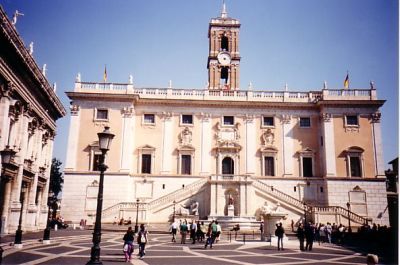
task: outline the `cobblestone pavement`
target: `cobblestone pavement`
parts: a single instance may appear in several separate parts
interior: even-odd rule
[[[366,258],[363,254],[337,246],[325,244],[320,246],[316,243],[312,252],[302,252],[298,250],[297,240],[290,240],[285,243],[285,251],[278,251],[275,246],[271,246],[270,243],[257,241],[238,242],[234,241],[230,242],[222,240],[214,245],[213,249],[205,249],[202,243],[191,244],[188,240],[186,245],[170,242],[170,235],[164,234],[151,234],[149,243],[146,249],[146,255],[143,260],[139,260],[136,255],[131,262],[132,264],[167,265],[171,264],[210,265],[241,264],[247,265],[260,264],[283,264],[287,265],[308,264],[366,264]],[[68,230],[52,234],[51,244],[43,244],[36,239],[30,239],[26,234],[23,249],[18,249],[11,247],[6,247],[3,257],[3,264],[84,264],[89,260],[92,236],[91,231]],[[101,259],[104,264],[119,264],[124,263],[122,248],[122,231],[106,231],[102,234],[101,251]],[[139,251],[135,245],[135,255]],[[34,233],[29,237],[35,237]]]

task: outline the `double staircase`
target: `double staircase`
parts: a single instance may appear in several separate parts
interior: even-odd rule
[[[253,187],[266,196],[274,200],[287,209],[301,216],[305,213],[310,218],[316,222],[319,222],[321,216],[330,216],[340,220],[349,220],[354,225],[361,225],[367,223],[368,219],[340,206],[324,206],[313,204],[307,204],[302,201],[295,198],[255,178],[248,177],[247,179],[252,183]],[[102,215],[106,220],[113,216],[119,216],[120,211],[125,211],[136,212],[137,210],[148,213],[155,214],[164,209],[169,208],[175,203],[181,202],[203,191],[208,187],[209,183],[213,181],[212,177],[208,178],[202,178],[182,188],[149,202],[122,202],[107,208],[103,210]],[[237,179],[233,178],[231,180],[237,182]],[[225,181],[229,181],[231,179],[224,179]]]
[[[254,187],[269,196],[273,198],[281,204],[299,213],[306,212],[308,216],[312,216],[314,221],[316,220],[318,215],[323,215],[340,216],[340,217],[348,220],[349,219],[352,224],[357,224],[361,225],[367,223],[368,223],[368,219],[353,212],[340,206],[323,206],[311,204],[306,204],[302,201],[295,198],[283,192],[278,190],[274,187],[266,184],[257,179],[253,179],[253,187]]]

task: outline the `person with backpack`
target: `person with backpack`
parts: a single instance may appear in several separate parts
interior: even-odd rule
[[[123,253],[124,251],[125,258],[125,262],[130,262],[132,253],[133,253],[134,247],[133,249],[134,233],[131,227],[128,227],[128,229],[123,238],[124,242]]]
[[[144,224],[141,224],[140,227],[140,229],[138,233],[137,242],[139,246],[139,258],[142,259],[145,254],[145,246],[148,241],[148,233],[146,229],[145,228]]]
[[[209,224],[209,225],[207,233],[207,238],[205,246],[206,249],[208,245],[210,245],[210,249],[212,248],[212,244],[213,244],[215,239],[217,235],[217,226],[214,220]]]
[[[181,244],[185,244],[186,242],[186,237],[188,230],[187,222],[185,219],[185,221],[181,223],[180,228],[181,240]]]

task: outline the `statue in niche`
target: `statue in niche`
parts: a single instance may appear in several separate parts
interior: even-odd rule
[[[191,145],[192,139],[192,132],[188,129],[190,128],[186,127],[185,128],[180,134],[180,141],[181,145]]]
[[[229,193],[228,201],[228,205],[232,205],[233,207],[234,203],[234,199],[232,195],[230,194]]]
[[[262,136],[264,143],[265,146],[272,146],[274,143],[274,134],[271,129],[267,129],[263,134]]]

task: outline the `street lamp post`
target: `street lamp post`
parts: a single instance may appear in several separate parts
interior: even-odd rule
[[[348,212],[348,228],[349,226],[348,231],[350,233],[352,233],[350,218],[350,204],[348,201],[346,205],[347,206]]]
[[[175,208],[176,202],[174,199],[173,204],[173,224],[175,221]]]
[[[110,132],[108,126],[105,126],[104,131],[98,134],[99,142],[99,147],[101,154],[98,169],[99,167],[100,173],[99,189],[98,191],[97,204],[95,225],[93,235],[93,240],[92,238],[93,245],[91,249],[91,254],[90,259],[87,264],[103,264],[100,260],[100,253],[101,231],[101,220],[103,197],[103,191],[104,173],[108,167],[104,164],[105,156],[110,147],[112,140],[115,135]]]
[[[304,223],[308,222],[306,221],[307,213],[307,206],[305,202],[303,202],[304,214]]]
[[[47,218],[46,227],[44,231],[43,238],[43,243],[45,244],[49,244],[50,242],[50,227],[51,211],[51,204],[49,200],[48,202],[48,214]]]
[[[5,165],[10,163],[12,159],[16,153],[14,150],[10,149],[8,145],[7,145],[5,149],[1,151],[0,152],[1,158],[2,172],[0,181],[1,185],[3,185],[2,182],[6,179],[5,172]],[[3,221],[1,218],[2,218],[1,214],[3,214],[0,212],[0,240],[1,238],[1,234],[3,226]],[[0,245],[0,264],[2,264],[2,259],[3,249]],[[4,196],[4,192],[3,191],[3,195],[0,196]],[[0,200],[1,201],[3,201],[4,200]],[[1,209],[3,208],[1,207],[0,207]]]
[[[137,199],[136,202],[137,207],[136,216],[135,229],[135,233],[139,232],[138,231],[138,219],[139,205],[139,201],[141,200]]]

